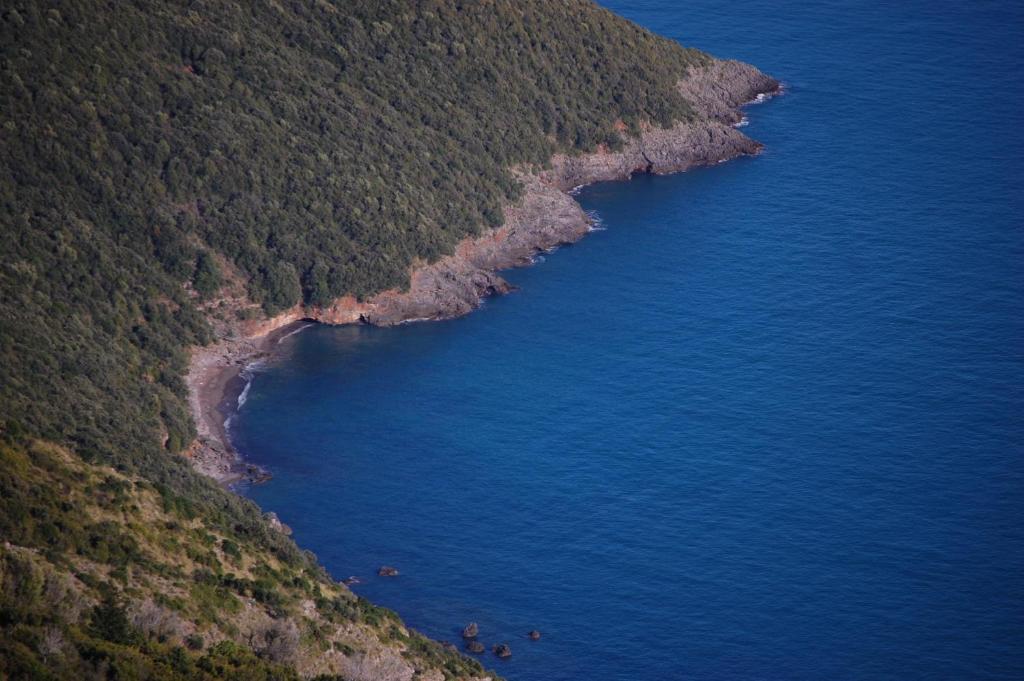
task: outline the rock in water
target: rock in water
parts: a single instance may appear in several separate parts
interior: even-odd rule
[[[510,646],[506,644],[497,644],[493,647],[493,651],[496,656],[500,658],[509,658],[512,654]]]
[[[478,641],[472,640],[467,642],[466,648],[469,652],[478,654],[483,652],[485,649],[483,644]]]
[[[393,577],[399,575],[399,571],[394,567],[385,565],[380,567],[377,574],[384,577]]]
[[[531,630],[528,634],[528,638],[533,641],[540,640],[542,634],[537,630]]]
[[[463,629],[462,633],[462,637],[466,639],[472,639],[477,637],[479,630],[477,623],[471,622]]]

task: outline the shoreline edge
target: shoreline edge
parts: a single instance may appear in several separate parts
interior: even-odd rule
[[[637,138],[628,138],[619,152],[602,149],[585,155],[554,155],[547,170],[514,169],[524,191],[518,202],[505,208],[505,223],[459,243],[454,252],[433,263],[414,266],[408,291],[387,290],[361,302],[348,295],[323,308],[298,305],[274,317],[213,323],[217,343],[192,348],[186,380],[190,406],[198,435],[185,453],[197,470],[226,486],[241,482],[258,483],[270,478],[266,470],[245,462],[231,444],[227,422],[239,406],[237,401],[247,382],[242,375],[253,363],[272,360],[278,341],[312,323],[335,325],[361,323],[387,327],[417,321],[435,321],[459,317],[476,309],[484,298],[513,290],[497,271],[530,265],[537,254],[579,240],[591,230],[592,220],[573,197],[575,191],[594,182],[627,180],[637,173],[667,175],[759,153],[764,147],[738,130],[746,122],[739,108],[764,101],[782,91],[781,83],[750,65],[736,61],[714,60],[708,65],[693,69],[677,86],[702,118],[663,129],[646,127]],[[209,304],[252,309],[240,284],[233,296]]]

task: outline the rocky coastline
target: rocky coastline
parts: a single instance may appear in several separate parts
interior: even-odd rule
[[[225,423],[246,383],[241,374],[250,363],[271,358],[279,340],[306,323],[394,325],[415,321],[450,319],[469,313],[487,296],[507,293],[512,287],[498,274],[499,270],[528,265],[537,253],[579,240],[591,229],[591,221],[570,193],[574,188],[596,182],[628,179],[636,173],[669,174],[761,152],[762,145],[739,132],[740,106],[780,92],[780,83],[751,66],[737,61],[714,60],[708,65],[692,71],[679,85],[680,91],[694,106],[697,118],[666,129],[647,128],[617,151],[603,149],[584,155],[556,155],[546,170],[516,169],[524,190],[518,202],[506,208],[504,225],[460,243],[453,254],[413,269],[408,291],[386,290],[363,302],[347,296],[324,308],[299,305],[276,317],[214,323],[219,342],[209,346],[193,348],[187,380],[198,437],[186,453],[197,470],[226,485],[244,480],[258,482],[268,476],[264,471],[244,463],[229,441]]]

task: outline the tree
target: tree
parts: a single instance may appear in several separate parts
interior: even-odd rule
[[[139,633],[132,624],[121,599],[110,589],[100,603],[92,611],[90,621],[90,633],[99,638],[116,643],[127,645],[137,644],[140,640]]]
[[[197,257],[195,270],[192,281],[194,289],[204,298],[207,298],[215,293],[219,288],[222,281],[220,271],[213,257],[207,251],[201,251]]]

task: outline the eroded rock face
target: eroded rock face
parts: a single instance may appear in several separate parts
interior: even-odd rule
[[[505,208],[505,224],[479,237],[462,241],[454,254],[413,270],[409,291],[384,291],[361,305],[350,299],[342,299],[327,309],[316,311],[313,316],[329,323],[348,323],[356,320],[380,326],[390,326],[414,320],[444,319],[461,316],[477,308],[484,297],[508,293],[512,287],[495,271],[529,264],[538,252],[576,241],[589,231],[590,220],[579,205],[568,195],[534,175],[518,174],[525,190],[518,204]]]
[[[748,64],[732,60],[715,60],[707,67],[691,70],[690,75],[679,84],[680,91],[694,106],[698,113],[710,119],[730,124],[738,123],[743,116],[737,109],[744,104],[756,100],[759,96],[775,94],[780,88],[779,82]]]

